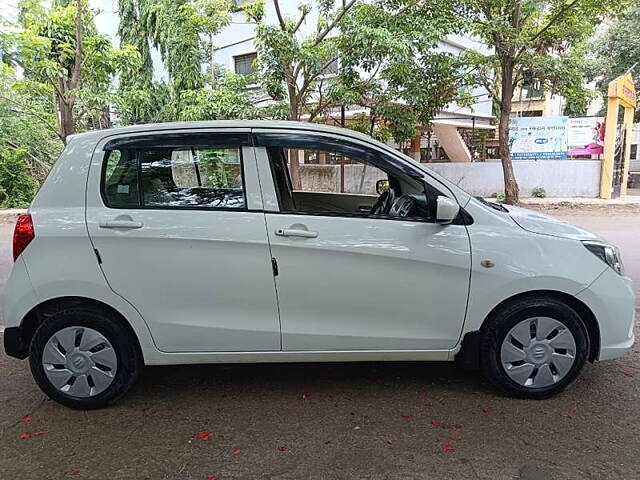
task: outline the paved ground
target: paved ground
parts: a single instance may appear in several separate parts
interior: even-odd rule
[[[410,479],[470,478],[491,479],[640,479],[640,347],[631,353],[620,360],[587,366],[581,378],[566,393],[545,401],[524,401],[507,398],[489,389],[476,374],[462,372],[452,364],[322,364],[207,366],[147,368],[133,390],[113,408],[91,412],[71,411],[45,399],[30,377],[27,362],[0,357],[0,478],[41,479],[81,478],[86,479],[323,479],[327,478]],[[557,209],[545,206],[544,210],[600,233],[621,246],[627,267],[640,285],[640,208]],[[6,230],[0,224],[0,278],[8,259]]]

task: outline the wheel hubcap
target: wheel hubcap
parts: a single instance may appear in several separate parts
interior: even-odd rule
[[[556,383],[566,376],[575,361],[576,351],[575,340],[570,330],[560,321],[547,317],[533,317],[517,323],[508,333],[503,341],[501,349],[501,362],[506,373],[511,379],[520,385],[533,388],[542,388]]]
[[[57,332],[46,342],[42,357],[42,363],[45,374],[52,385],[60,391],[75,397],[91,397],[99,394],[110,386],[115,376],[117,369],[117,359],[115,351],[107,338],[97,331],[87,327],[67,327]]]

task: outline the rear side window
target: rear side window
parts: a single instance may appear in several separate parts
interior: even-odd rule
[[[108,152],[104,168],[103,185],[103,197],[108,206],[116,208],[195,208],[244,209],[246,204],[242,170],[241,148],[223,147],[180,147],[119,148]]]

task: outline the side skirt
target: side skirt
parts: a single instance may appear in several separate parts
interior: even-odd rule
[[[246,352],[204,352],[182,353],[165,353],[157,351],[153,352],[145,351],[145,365],[203,364],[210,363],[285,363],[308,362],[345,362],[378,361],[453,361],[455,354],[455,350],[407,350],[395,351],[391,350],[375,351],[368,350],[362,351],[310,351]]]

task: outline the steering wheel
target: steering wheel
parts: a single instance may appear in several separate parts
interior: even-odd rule
[[[409,195],[402,195],[392,205],[388,215],[392,216],[401,217],[406,217],[410,214],[414,207],[414,202],[413,198]]]
[[[373,215],[387,215],[395,201],[395,193],[392,187],[388,189],[379,196],[376,202],[371,209],[370,214]]]

